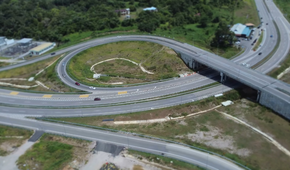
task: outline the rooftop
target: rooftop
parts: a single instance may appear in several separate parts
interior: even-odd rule
[[[33,40],[29,38],[24,38],[20,40],[19,39],[18,43],[28,43]]]
[[[42,44],[30,50],[31,51],[41,51],[41,50],[46,48],[52,45],[52,43],[45,43],[43,44]]]
[[[148,7],[150,8],[146,8],[142,9],[145,11],[150,10],[157,10],[157,8],[155,7]]]
[[[248,27],[247,27],[243,30],[242,34],[246,35],[248,37],[250,35],[251,31],[252,30]]]
[[[252,23],[247,23],[244,25],[249,26],[254,26],[254,24]]]
[[[244,29],[246,28],[246,26],[242,24],[238,23],[239,24],[235,24],[230,30],[236,34],[242,34]]]
[[[130,9],[128,8],[126,9],[121,9],[115,10],[115,12],[119,12],[130,11]]]

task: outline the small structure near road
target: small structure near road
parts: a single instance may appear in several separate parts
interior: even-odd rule
[[[244,24],[248,27],[254,28],[252,27],[256,26],[252,23],[248,23]]]
[[[95,79],[97,79],[101,77],[101,74],[94,74],[93,77]]]
[[[223,106],[228,106],[234,104],[232,101],[229,100],[221,103]]]

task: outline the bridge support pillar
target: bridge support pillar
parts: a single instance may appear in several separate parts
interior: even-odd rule
[[[199,69],[201,65],[201,64],[194,60],[192,62],[192,69],[195,70]]]
[[[223,72],[220,72],[221,80],[220,81],[221,83],[225,82],[227,77],[226,76]]]
[[[259,102],[260,98],[261,92],[259,89],[257,92],[257,96],[256,101]]]

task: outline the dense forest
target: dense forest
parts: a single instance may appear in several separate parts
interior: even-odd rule
[[[221,20],[219,15],[214,12],[213,8],[218,8],[224,6],[228,6],[230,11],[239,6],[241,0],[0,0],[0,35],[3,36],[16,38],[31,37],[37,40],[39,39],[60,42],[63,36],[73,33],[87,31],[93,31],[109,29],[120,27],[135,26],[141,31],[147,32],[151,33],[162,25],[167,24],[163,29],[168,29],[188,24],[199,23],[201,27],[207,27],[208,23],[219,23],[219,32],[216,33],[216,39],[212,41],[213,46],[218,42],[223,42],[223,38],[229,38],[223,34],[229,34],[228,31],[224,31],[225,27],[230,23],[230,20]],[[132,12],[141,7],[150,7],[157,6],[158,12],[140,11],[136,19],[132,19],[121,21],[118,13],[115,12],[116,9],[130,8]]]

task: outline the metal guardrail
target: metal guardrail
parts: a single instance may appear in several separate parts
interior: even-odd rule
[[[118,133],[128,134],[145,138],[157,140],[169,143],[172,143],[180,145],[194,149],[213,155],[220,157],[234,163],[239,166],[248,170],[252,170],[246,166],[242,165],[242,164],[224,156],[198,147],[189,145],[179,142],[169,140],[155,137],[150,136],[146,135],[138,134],[139,133],[134,133],[118,130],[106,128],[101,127],[97,126],[88,125],[76,123],[73,123],[64,121],[60,121],[47,118],[43,117],[39,117],[41,118],[36,118],[37,120],[46,121],[57,123],[60,123],[70,125],[79,126],[83,127],[96,129],[108,131]]]

